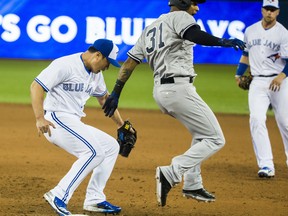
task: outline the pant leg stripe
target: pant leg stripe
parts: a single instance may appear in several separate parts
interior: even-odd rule
[[[85,163],[81,168],[77,174],[73,179],[69,185],[62,200],[63,201],[65,202],[69,194],[69,192],[72,186],[76,181],[85,169],[93,159],[94,158],[96,157],[96,151],[89,142],[70,128],[67,126],[57,118],[55,112],[52,112],[51,117],[52,115],[53,120],[63,128],[76,137],[82,142],[91,150],[92,154],[91,156]]]

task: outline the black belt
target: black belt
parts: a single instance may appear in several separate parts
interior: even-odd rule
[[[273,77],[279,75],[277,74],[272,74],[270,75],[257,75],[252,77]]]
[[[171,77],[167,78],[161,78],[160,81],[161,84],[170,84],[175,83],[175,81],[174,77]],[[193,83],[193,81],[194,77],[189,77],[189,81],[189,83]],[[179,78],[188,78],[188,77],[176,77]]]

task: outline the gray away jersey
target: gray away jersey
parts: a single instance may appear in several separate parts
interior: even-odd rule
[[[183,35],[188,28],[196,24],[194,17],[183,11],[176,11],[161,15],[156,21],[155,21],[144,29],[140,37],[132,49],[128,53],[129,57],[140,63],[145,57],[154,73],[154,78],[188,76],[195,76],[193,61],[193,49],[194,43],[183,39]]]

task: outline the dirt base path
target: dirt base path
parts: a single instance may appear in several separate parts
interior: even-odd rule
[[[273,151],[277,177],[267,180],[257,178],[257,168],[250,137],[248,121],[248,116],[226,115],[216,115],[223,129],[227,142],[225,148],[202,164],[202,174],[205,186],[208,191],[215,193],[217,199],[215,203],[199,203],[193,200],[181,197],[181,183],[170,191],[166,207],[158,207],[155,194],[155,170],[157,166],[170,164],[171,158],[187,150],[190,144],[191,138],[186,129],[175,120],[157,111],[122,110],[122,116],[131,120],[138,131],[138,143],[128,159],[119,156],[114,170],[105,190],[108,201],[123,208],[121,215],[125,216],[176,215],[182,216],[187,215],[199,216],[215,215],[219,216],[256,215],[272,215],[283,216],[288,214],[288,170],[285,164],[286,159],[281,138],[274,118],[268,118],[267,123],[273,147]],[[31,106],[19,105],[0,104],[1,119],[0,130],[0,186],[0,215],[55,215],[51,209],[42,197],[44,193],[53,188],[69,169],[75,158],[62,150],[52,145],[42,136],[38,138]],[[116,129],[114,123],[103,115],[102,110],[86,108],[87,117],[82,120],[116,137]],[[69,210],[74,213],[83,213],[82,209],[88,177],[76,191],[68,206]]]

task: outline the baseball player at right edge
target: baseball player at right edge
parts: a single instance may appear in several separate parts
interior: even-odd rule
[[[192,49],[195,43],[210,46],[216,46],[231,47],[243,50],[246,46],[241,40],[235,39],[222,39],[211,35],[201,30],[199,26],[192,15],[196,14],[199,10],[198,3],[204,3],[206,0],[169,0],[169,6],[171,7],[170,12],[162,15],[154,22],[145,28],[135,45],[128,53],[128,58],[122,66],[119,73],[117,81],[111,94],[107,99],[103,107],[104,111],[107,116],[112,116],[118,105],[118,101],[123,87],[137,65],[141,63],[144,58],[146,58],[153,72],[154,82],[153,96],[162,112],[180,121],[187,129],[193,137],[190,148],[184,153],[173,158],[171,164],[167,166],[161,166],[156,168],[156,188],[157,200],[160,206],[165,206],[166,202],[167,196],[172,187],[181,182],[184,175],[184,184],[182,192],[185,197],[207,202],[215,201],[215,196],[207,191],[203,186],[200,166],[202,162],[214,154],[223,147],[225,143],[225,139],[220,126],[214,114],[208,106],[197,93],[193,83],[196,74],[194,70],[193,61],[193,53]],[[175,145],[183,145],[184,140],[175,140]]]
[[[264,0],[262,10],[262,20],[257,22],[246,29],[244,37],[247,47],[243,52],[237,70],[235,78],[238,85],[242,76],[250,64],[250,68],[253,79],[250,85],[248,96],[248,100],[250,113],[250,128],[254,150],[259,168],[258,175],[261,178],[270,178],[275,176],[275,170],[271,146],[266,125],[266,114],[270,103],[272,105],[277,123],[282,137],[287,158],[286,162],[288,167],[288,81],[286,78],[288,74],[288,30],[276,20],[280,10],[278,0]]]

